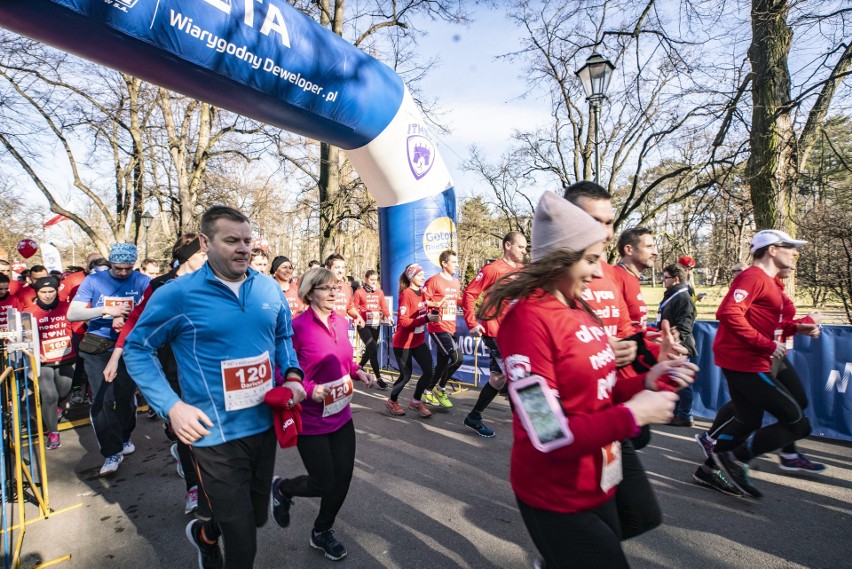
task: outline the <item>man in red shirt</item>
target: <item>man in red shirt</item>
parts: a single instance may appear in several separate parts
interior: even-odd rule
[[[17,279],[17,275],[13,275],[11,263],[4,259],[0,259],[0,274],[5,275],[9,280],[9,286],[8,291],[9,295],[14,297],[22,286],[21,284]]]
[[[647,321],[647,307],[641,291],[640,282],[640,275],[644,270],[652,268],[658,253],[653,234],[649,229],[641,227],[627,229],[619,237],[617,248],[621,259],[614,268],[614,273],[626,304],[631,322],[636,332],[645,332]]]
[[[457,307],[460,301],[461,285],[455,275],[458,265],[457,252],[447,249],[440,254],[439,261],[442,271],[429,278],[424,285],[427,296],[431,298],[431,303],[440,313],[440,321],[427,324],[427,329],[436,348],[437,362],[432,382],[424,393],[423,400],[431,405],[449,408],[453,406],[445,390],[446,383],[463,363],[463,357],[458,348],[458,337],[456,330]]]
[[[475,306],[477,299],[502,277],[521,268],[527,249],[527,241],[524,235],[518,232],[513,231],[506,234],[502,241],[503,254],[501,258],[484,266],[464,291],[462,299],[464,318],[472,337],[482,336],[483,342],[490,352],[490,368],[489,381],[483,387],[474,407],[464,420],[464,424],[474,430],[481,436],[489,438],[495,436],[494,431],[485,425],[482,419],[482,413],[505,385],[506,377],[502,369],[502,361],[496,342],[501,317],[481,323],[477,322]]]
[[[335,297],[335,303],[334,310],[346,319],[355,323],[356,327],[364,327],[364,322],[360,315],[352,303],[353,293],[352,287],[346,279],[346,264],[343,256],[335,253],[326,258],[324,266],[333,272],[337,278],[337,286],[340,287],[340,292]]]
[[[798,249],[807,242],[794,239],[783,231],[765,230],[756,233],[752,241],[753,265],[736,277],[716,313],[719,325],[713,346],[715,362],[724,373],[735,410],[734,418],[720,429],[712,456],[714,461],[738,489],[756,499],[763,495],[751,483],[748,462],[756,457],[781,448],[810,434],[811,426],[800,405],[778,378],[774,364],[783,360],[786,350],[783,327],[784,294],[775,279],[780,272],[794,269]],[[762,419],[766,411],[779,421],[761,429]]]

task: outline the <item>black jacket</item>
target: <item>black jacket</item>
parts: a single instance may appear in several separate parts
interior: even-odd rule
[[[697,353],[696,346],[693,335],[693,328],[696,317],[696,309],[689,292],[689,286],[685,282],[673,286],[665,291],[660,307],[659,320],[668,320],[670,325],[676,328],[679,332],[682,345],[687,348],[690,358],[694,357]]]

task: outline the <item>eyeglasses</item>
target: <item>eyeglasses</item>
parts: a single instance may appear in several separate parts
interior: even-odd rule
[[[316,286],[313,290],[317,291],[330,292],[332,291],[337,293],[343,290],[342,286],[323,285],[321,286]]]

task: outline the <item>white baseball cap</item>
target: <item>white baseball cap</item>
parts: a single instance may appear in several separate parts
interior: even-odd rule
[[[807,243],[807,241],[794,239],[784,231],[776,230],[763,230],[756,233],[752,239],[751,248],[752,254],[757,250],[771,245],[801,247]]]

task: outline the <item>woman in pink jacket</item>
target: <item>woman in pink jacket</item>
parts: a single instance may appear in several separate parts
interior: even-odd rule
[[[283,528],[289,526],[292,497],[321,497],[321,502],[310,539],[311,546],[324,552],[326,557],[336,561],[347,555],[345,547],[334,537],[332,527],[347,495],[354,468],[356,440],[350,404],[353,393],[353,381],[360,380],[368,387],[372,387],[376,379],[354,363],[353,350],[348,338],[348,321],[334,311],[335,300],[340,291],[336,276],[329,269],[317,268],[306,272],[299,285],[299,297],[308,309],[293,320],[293,344],[299,363],[305,374],[303,383],[307,396],[302,403],[302,431],[298,437],[297,448],[308,474],[289,479],[273,478],[271,508],[276,523]]]

